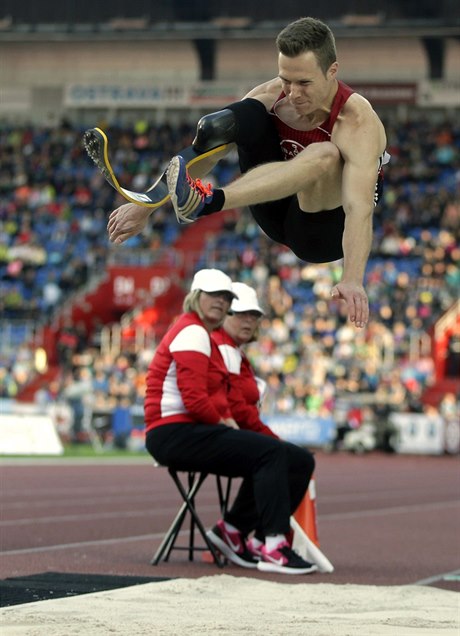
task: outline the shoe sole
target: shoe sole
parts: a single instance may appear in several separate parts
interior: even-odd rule
[[[174,208],[178,220],[179,222],[178,209],[178,203],[177,196],[175,192],[179,169],[180,165],[177,158],[173,158],[170,163],[167,170],[167,184],[171,202]]]
[[[294,575],[309,574],[317,571],[318,569],[316,565],[312,565],[311,567],[307,568],[291,568],[284,566],[279,565],[265,561],[260,561],[257,565],[257,570],[264,572],[270,572],[286,574]]]
[[[171,202],[175,212],[177,220],[179,224],[188,224],[193,223],[193,220],[189,219],[180,213],[178,203],[178,198],[176,192],[176,187],[181,167],[180,160],[176,157],[171,160],[168,168],[166,177],[167,181],[167,185]]]
[[[240,566],[249,569],[254,569],[258,567],[258,563],[250,563],[242,559],[234,552],[230,548],[224,541],[210,530],[206,534],[208,538],[222,553],[227,559]]]

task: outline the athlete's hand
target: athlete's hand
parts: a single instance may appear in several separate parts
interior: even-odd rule
[[[369,317],[369,311],[367,294],[361,284],[342,282],[335,285],[331,291],[331,297],[335,300],[342,300],[346,302],[350,321],[355,323],[356,327],[363,328],[366,324]]]
[[[151,211],[149,208],[130,203],[127,203],[117,208],[110,214],[107,226],[107,229],[110,241],[120,244],[128,239],[141,233],[147,224]]]

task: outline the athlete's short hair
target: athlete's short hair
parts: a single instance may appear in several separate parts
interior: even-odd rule
[[[324,23],[317,19],[309,17],[303,17],[287,25],[278,35],[276,39],[276,45],[279,52],[287,57],[295,57],[307,51],[313,52],[323,73],[326,74],[332,63],[336,62],[336,49],[334,36],[330,28]]]

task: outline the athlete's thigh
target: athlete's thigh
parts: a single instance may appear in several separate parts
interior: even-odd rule
[[[343,258],[343,236],[345,215],[342,207],[340,206],[332,210],[324,210],[317,212],[305,212],[300,209],[297,199],[293,198],[284,217],[284,243],[302,260],[314,263],[321,263],[334,261]]]
[[[255,221],[267,236],[275,242],[289,246],[285,228],[285,224],[287,212],[292,202],[298,207],[297,199],[294,195],[285,199],[249,206],[249,209]]]
[[[342,183],[343,161],[337,148],[334,144],[327,142],[312,144],[305,149],[294,159],[305,163],[305,172],[307,176],[305,188],[298,192],[299,208],[306,212],[317,212],[321,210],[332,210],[342,205]]]

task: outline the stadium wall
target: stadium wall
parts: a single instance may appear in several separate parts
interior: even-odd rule
[[[200,68],[198,55],[192,40],[132,41],[108,42],[94,40],[82,41],[46,41],[28,42],[0,41],[0,85],[4,87],[35,86],[62,86],[70,82],[81,81],[114,81],[137,82],[170,80],[192,82],[200,79]],[[349,79],[369,81],[417,81],[429,78],[428,59],[422,43],[418,38],[376,38],[372,39],[340,38],[337,42],[338,58],[343,71]],[[215,80],[236,81],[247,79],[252,81],[265,80],[277,74],[276,49],[272,40],[221,40],[216,47],[216,69]],[[445,41],[445,81],[456,81],[460,75],[460,42],[451,38]]]
[[[79,84],[96,87],[111,85],[118,87],[130,86],[148,88],[169,84],[175,91],[200,81],[200,60],[193,41],[189,39],[163,40],[159,42],[144,40],[105,41],[99,40],[68,41],[56,39],[52,41],[0,41],[0,84],[1,88],[0,119],[16,122],[25,120],[34,123],[54,123],[64,115],[84,123],[87,112],[78,111],[64,99],[69,85]],[[186,112],[192,121],[203,108],[216,107],[238,98],[253,85],[276,75],[277,71],[275,46],[272,39],[246,40],[223,40],[216,42],[215,71],[216,84],[232,82],[235,90],[226,92],[217,87],[215,100],[174,103],[143,104],[131,102],[128,106],[134,116],[133,108],[153,110],[158,109],[157,116],[160,120],[167,115],[174,120],[175,107],[182,118]],[[427,81],[429,74],[429,62],[421,40],[417,38],[381,38],[365,39],[344,37],[337,40],[340,65],[340,77],[349,83],[358,82],[410,82],[414,83]],[[445,40],[444,83],[457,83],[460,76],[460,42],[451,38]],[[88,118],[87,123],[93,123],[95,117],[103,117],[111,109],[120,109],[121,104],[114,101],[104,104]]]

